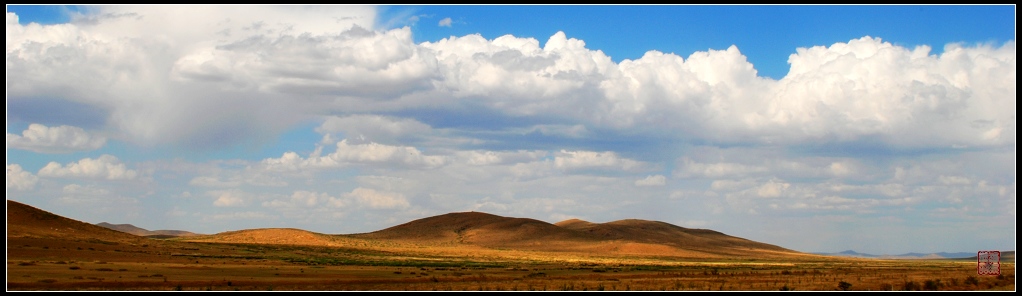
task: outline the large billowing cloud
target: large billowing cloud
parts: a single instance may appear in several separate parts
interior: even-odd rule
[[[928,45],[910,49],[883,42],[878,38],[865,37],[826,47],[801,48],[789,58],[791,69],[788,75],[779,81],[756,122],[769,123],[792,130],[804,137],[815,140],[837,139],[842,140],[873,136],[899,146],[982,146],[1011,144],[1015,142],[1014,110],[1015,100],[1015,42],[1011,41],[999,47],[987,45],[971,47],[949,44],[940,56],[931,54]]]
[[[105,137],[89,134],[82,129],[77,127],[64,125],[55,127],[49,127],[39,124],[32,124],[20,135],[7,133],[7,148],[12,148],[28,150],[43,153],[62,153],[97,149],[103,146],[107,142]]]
[[[320,8],[260,6],[167,8],[102,6],[96,12],[62,25],[19,25],[15,14],[7,13],[7,64],[10,73],[9,95],[18,101],[46,95],[88,104],[110,111],[108,122],[142,142],[231,143],[254,141],[326,112],[359,113],[437,108],[455,110],[479,106],[510,117],[554,118],[573,121],[575,125],[714,141],[767,143],[877,141],[900,147],[979,147],[1014,143],[1015,42],[998,45],[949,45],[941,55],[932,55],[928,46],[909,49],[869,36],[843,43],[799,49],[789,59],[791,72],[779,81],[760,77],[736,46],[682,56],[649,50],[642,58],[615,63],[601,51],[587,48],[585,42],[558,31],[541,45],[537,39],[506,35],[489,41],[476,34],[415,44],[409,28],[378,30],[372,29],[373,9],[347,6]],[[342,122],[356,117],[329,119],[326,127]],[[385,136],[394,132],[391,126],[375,132]],[[414,121],[397,121],[419,130]],[[258,21],[272,15],[275,21]]]
[[[276,91],[290,86],[315,84],[316,78],[302,79],[296,77],[309,73],[294,73],[287,65],[308,66],[288,57],[308,60],[317,58],[301,52],[289,52],[288,41],[303,42],[306,34],[335,35],[338,40],[337,33],[348,32],[355,34],[354,27],[371,28],[375,20],[375,9],[371,7],[349,6],[94,6],[89,13],[72,18],[72,23],[56,25],[19,24],[16,14],[7,13],[7,70],[12,74],[8,80],[8,100],[29,106],[38,98],[50,98],[97,107],[99,116],[109,116],[95,121],[107,123],[127,134],[132,141],[144,144],[168,143],[195,148],[213,148],[255,141],[264,141],[265,134],[278,132],[303,119],[304,104],[290,100],[291,96],[276,96]],[[236,56],[242,59],[266,38],[275,39],[282,48],[270,47],[277,52],[263,66],[255,65],[251,77],[233,81],[240,85],[218,84],[225,78],[215,75],[217,63],[202,63],[203,55],[219,52],[225,54],[240,51]],[[387,63],[376,58],[378,51],[368,44],[351,57],[377,67]],[[282,74],[273,76],[276,82],[252,80],[274,71]],[[48,104],[52,109],[71,104]],[[265,92],[255,89],[259,85],[266,85]],[[228,67],[242,67],[231,60]],[[352,67],[357,72],[364,67]]]

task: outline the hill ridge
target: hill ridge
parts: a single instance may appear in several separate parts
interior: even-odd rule
[[[95,240],[135,242],[145,238],[65,217],[19,202],[8,199],[6,204],[7,228],[7,237],[29,237],[83,240]]]
[[[227,231],[211,235],[201,235],[177,238],[184,241],[205,242],[348,246],[377,242],[392,246],[480,247],[501,250],[568,252],[592,254],[646,255],[700,258],[724,258],[733,257],[758,258],[814,255],[798,252],[773,245],[728,235],[712,230],[687,228],[660,221],[626,219],[603,223],[594,223],[577,219],[570,219],[553,224],[532,218],[507,217],[483,212],[470,211],[448,213],[417,219],[372,232],[356,234],[323,234],[296,228],[264,228]],[[8,200],[8,237],[20,235],[67,236],[79,238],[100,237],[104,240],[143,240],[147,238],[63,217],[12,201]],[[119,226],[102,221],[104,226]],[[120,226],[138,228],[129,224]],[[54,229],[71,230],[61,232]]]
[[[389,240],[405,240],[421,243],[430,243],[443,245],[470,244],[494,248],[509,248],[543,250],[582,250],[606,252],[679,254],[716,254],[720,256],[746,256],[756,253],[781,253],[798,254],[802,253],[777,246],[728,235],[713,230],[687,228],[660,221],[636,219],[625,219],[603,223],[595,223],[577,219],[569,219],[553,224],[530,218],[505,217],[483,212],[454,212],[414,220],[378,231],[356,235],[361,238]]]

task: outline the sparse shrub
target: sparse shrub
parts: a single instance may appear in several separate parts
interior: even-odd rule
[[[788,287],[789,286],[785,284],[785,285],[780,288],[780,291],[793,291],[792,289]]]
[[[908,281],[904,283],[904,290],[907,291],[913,291],[918,290],[920,289],[919,284],[913,281]]]
[[[936,281],[932,280],[926,280],[924,283],[924,289],[927,290],[936,290],[940,288],[939,280]]]
[[[965,284],[970,285],[978,285],[979,283],[978,278],[977,278],[974,276],[968,276],[964,282]]]
[[[69,269],[72,270],[78,270],[81,268],[78,266],[70,266]]]
[[[94,270],[98,271],[113,271],[113,269],[109,268],[99,268]]]
[[[564,291],[570,291],[574,290],[574,286],[573,283],[571,284],[566,283],[562,285],[561,290]]]
[[[838,288],[843,291],[846,291],[853,285],[845,281],[840,281],[838,284]]]
[[[54,279],[41,279],[43,280],[39,280],[38,282],[45,283],[54,283],[58,281]]]

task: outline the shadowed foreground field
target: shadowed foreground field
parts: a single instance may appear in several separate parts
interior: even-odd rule
[[[153,240],[153,244],[135,245],[101,241],[68,241],[31,238],[16,238],[8,241],[7,290],[197,290],[201,291],[292,290],[311,291],[334,290],[455,290],[484,291],[574,290],[581,291],[670,290],[839,290],[843,287],[852,290],[1014,290],[1014,263],[1002,263],[1002,276],[977,276],[975,261],[953,260],[868,260],[835,258],[806,260],[801,262],[744,260],[691,261],[687,260],[638,258],[615,258],[569,254],[556,258],[550,254],[534,253],[545,260],[516,260],[510,257],[493,256],[468,260],[445,256],[325,247],[253,244],[184,243]]]

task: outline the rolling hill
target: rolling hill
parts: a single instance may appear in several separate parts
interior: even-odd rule
[[[642,243],[666,245],[682,249],[742,255],[747,250],[797,253],[795,251],[776,246],[727,235],[716,231],[704,229],[690,229],[663,222],[634,219],[629,219],[603,223],[595,223],[575,219],[559,222],[555,224],[564,228],[586,233],[604,239],[624,240]]]
[[[769,257],[807,255],[795,251],[772,245],[731,236],[711,230],[686,228],[663,222],[632,219],[603,223],[594,223],[576,219],[567,220],[553,224],[529,218],[513,218],[478,212],[459,212],[440,215],[416,220],[375,232],[351,235],[360,238],[433,244],[440,245],[469,244],[492,248],[568,252],[691,257]]]
[[[67,218],[15,201],[7,200],[7,238],[13,238],[26,237],[77,240],[97,240],[117,242],[134,242],[144,238],[134,235]]]
[[[731,236],[712,230],[686,228],[663,222],[631,219],[602,223],[595,223],[574,219],[553,224],[534,219],[506,217],[480,212],[458,212],[418,219],[374,232],[355,234],[324,234],[290,228],[275,228],[229,231],[211,235],[180,236],[175,239],[181,241],[224,243],[275,244],[351,247],[385,246],[436,247],[474,249],[512,250],[579,253],[593,255],[661,256],[699,258],[772,258],[796,256],[814,256],[773,245]],[[127,224],[100,223],[95,225],[63,217],[18,202],[7,200],[8,237],[42,237],[60,239],[116,241],[138,243],[149,238],[133,234],[149,235],[153,232]]]
[[[523,218],[510,218],[479,212],[463,212],[446,214],[416,220],[371,233],[352,235],[357,237],[386,240],[399,240],[415,242],[451,243],[472,244],[495,247],[513,245],[525,245],[537,241],[564,241],[589,240],[586,236],[539,220]]]

